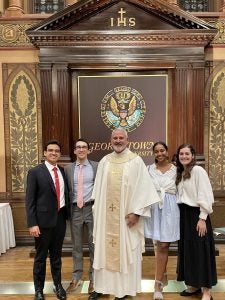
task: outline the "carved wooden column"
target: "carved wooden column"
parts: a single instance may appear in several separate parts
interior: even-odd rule
[[[63,155],[61,159],[62,161],[66,161],[70,160],[70,154],[72,149],[70,144],[71,138],[71,124],[70,113],[71,103],[69,77],[68,68],[67,64],[61,63],[63,64],[58,63],[53,65],[50,63],[41,63],[40,66],[41,90],[42,98],[41,102],[42,112],[42,136],[43,146],[49,139],[57,139],[62,146]]]
[[[40,70],[41,90],[41,100],[42,120],[42,136],[43,146],[49,139],[53,138],[52,134],[52,121],[53,123],[52,116],[52,64],[50,63],[41,63],[39,64]]]
[[[7,16],[15,16],[22,15],[24,13],[22,7],[22,0],[9,0],[9,7],[6,9],[5,14]]]
[[[204,154],[204,98],[205,75],[204,62],[193,63],[185,62],[178,62],[173,75],[173,86],[172,105],[173,109],[170,116],[172,128],[177,130],[171,134],[172,139],[171,144],[177,146],[185,142],[193,144],[198,154]],[[175,153],[176,149],[170,149]]]

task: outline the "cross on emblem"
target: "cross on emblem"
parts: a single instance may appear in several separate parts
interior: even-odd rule
[[[123,16],[126,12],[122,7],[118,12],[118,13],[120,16],[120,20],[123,21],[124,17]]]

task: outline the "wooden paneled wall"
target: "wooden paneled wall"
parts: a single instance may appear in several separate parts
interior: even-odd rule
[[[40,63],[33,66],[22,62],[18,66],[8,63],[4,68],[4,103],[5,125],[7,147],[6,151],[7,187],[6,193],[0,193],[0,202],[10,202],[14,218],[17,242],[22,243],[29,243],[34,241],[28,235],[24,205],[26,169],[42,161],[42,147],[48,139],[57,138],[62,144],[62,164],[69,163],[73,157],[73,142],[78,136],[79,128],[77,78],[80,71],[88,75],[104,72],[125,74],[140,73],[163,72],[168,74],[169,81],[168,122],[168,144],[171,155],[176,152],[177,146],[184,142],[190,142],[195,145],[196,150],[200,157],[204,157],[205,152],[205,141],[209,136],[206,127],[210,117],[210,107],[205,98],[206,84],[211,71],[205,63],[205,46],[210,38],[195,29],[188,35],[188,29],[178,30],[174,25],[175,34],[173,35],[173,22],[177,25],[179,12],[174,13],[174,19],[167,23],[149,12],[150,8],[141,9],[132,4],[126,8],[130,15],[142,19],[139,23],[141,28],[137,28],[134,35],[125,34],[117,29],[112,30],[108,27],[102,34],[102,30],[107,22],[110,13],[118,17],[119,5],[113,13],[111,6],[105,13],[100,6],[98,11],[104,15],[100,18],[96,12],[90,22],[77,21],[72,24],[74,18],[87,10],[89,19],[89,8],[85,6],[75,12],[67,10],[65,18],[61,12],[58,17],[59,22],[53,22],[54,16],[40,32],[35,31],[33,36],[35,43],[39,43],[39,55]],[[33,104],[29,115],[23,116],[22,120],[17,116],[19,126],[10,124],[10,113],[17,112],[16,107],[13,112],[10,107],[12,99],[11,94],[24,102],[19,104],[22,108],[24,103]],[[224,226],[221,211],[224,207],[225,199],[223,191],[216,194],[215,214],[213,216],[213,223],[215,227]],[[30,148],[21,144],[21,149],[16,153],[17,146],[11,147],[15,141],[10,128],[14,128],[15,136],[22,133],[30,133],[32,138]],[[149,24],[154,24],[156,29],[153,35],[149,34]],[[29,154],[26,159],[19,160],[25,153]],[[91,6],[95,2],[102,5],[99,1],[88,1]],[[35,125],[27,128],[23,126],[27,123]],[[23,97],[16,92],[26,91]],[[66,30],[62,30],[64,21]],[[142,2],[143,7],[148,2]],[[67,29],[70,24],[72,29]],[[143,17],[146,21],[143,25]],[[18,101],[14,101],[15,107]]]

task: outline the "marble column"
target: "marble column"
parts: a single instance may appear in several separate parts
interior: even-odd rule
[[[22,2],[24,1],[20,0],[9,0],[9,7],[6,9],[5,14],[7,16],[15,16],[22,15],[24,13],[22,7]]]

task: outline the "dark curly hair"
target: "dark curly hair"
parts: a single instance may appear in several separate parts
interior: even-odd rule
[[[176,155],[177,159],[176,162],[177,170],[176,183],[177,186],[182,179],[182,177],[185,181],[185,179],[189,179],[191,176],[191,171],[196,164],[196,162],[195,157],[196,153],[192,145],[190,144],[183,144],[178,147]],[[184,169],[183,165],[180,163],[179,158],[179,154],[181,149],[183,149],[184,148],[189,148],[193,156],[193,157],[192,161],[188,164],[186,168]]]
[[[161,141],[157,141],[159,142],[154,143],[153,148],[153,153],[154,151],[156,146],[158,145],[162,145],[167,152],[168,150],[168,146],[164,143],[166,142]],[[155,159],[155,163],[159,162],[157,161],[159,160]]]

